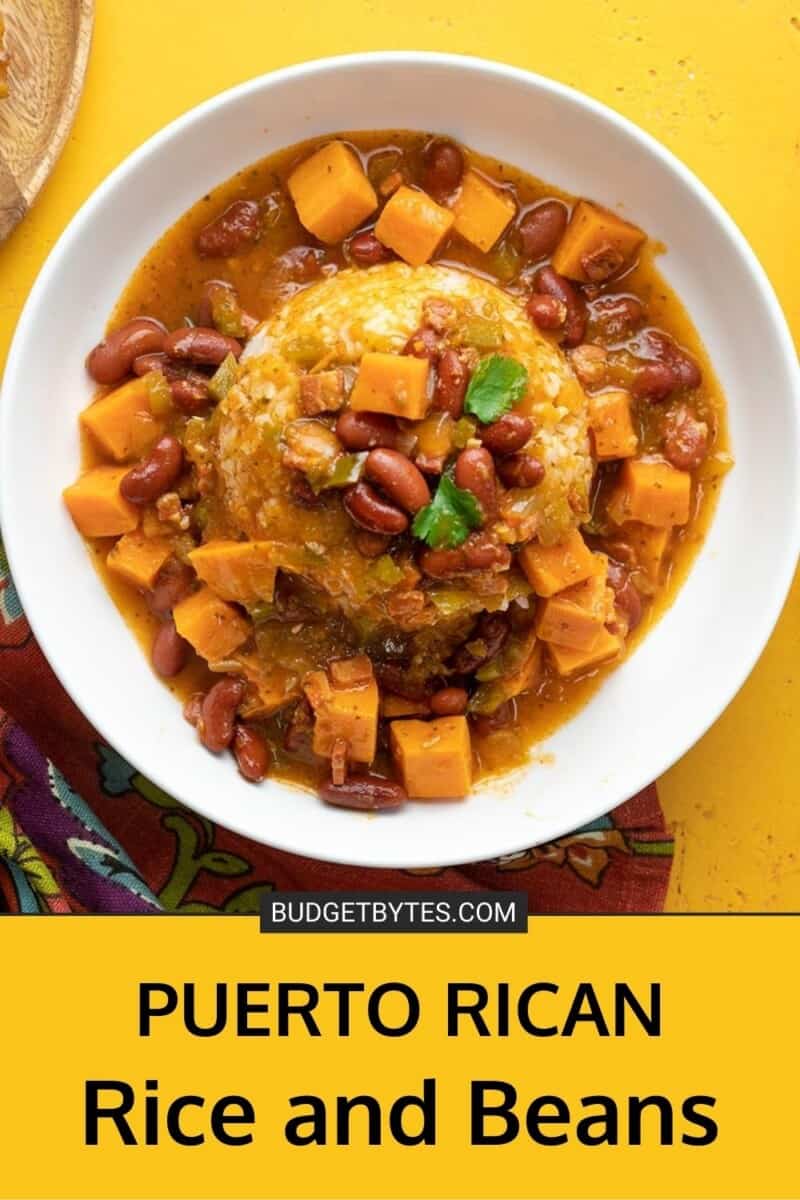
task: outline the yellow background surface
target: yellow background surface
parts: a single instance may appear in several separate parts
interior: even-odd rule
[[[798,918],[533,918],[526,935],[259,935],[256,919],[75,917],[63,921],[0,917],[0,944],[5,962],[24,963],[25,986],[1,989],[3,1085],[0,1089],[1,1197],[101,1198],[313,1197],[340,1198],[484,1197],[701,1198],[797,1198],[796,1063],[798,1046],[794,965]],[[380,983],[394,980],[409,984],[420,995],[421,1021],[409,1036],[391,1039],[374,1034],[364,1018],[364,1002],[354,1001],[350,1037],[338,1039],[330,997],[319,1004],[320,1037],[278,1037],[275,1013],[255,1016],[252,1024],[274,1030],[268,1038],[236,1038],[234,1024],[214,1038],[191,1037],[178,1014],[154,1021],[150,1038],[138,1037],[138,984],[144,981],[197,985],[199,1024],[213,1023],[215,982],[271,982],[283,981]],[[591,1025],[579,1025],[571,1038],[523,1035],[512,1019],[509,1037],[480,1037],[465,1027],[457,1038],[446,1038],[445,999],[448,981],[481,982],[495,997],[497,981],[508,981],[512,999],[533,980],[555,981],[561,991],[535,999],[530,1014],[538,1025],[562,1024],[578,982],[589,979],[611,1024],[613,982],[623,980],[648,1007],[650,982],[662,982],[662,1035],[652,1039],[633,1021],[624,1037],[599,1038]],[[178,1147],[162,1134],[159,1147],[123,1147],[103,1122],[98,1147],[84,1147],[85,1080],[124,1080],[137,1091],[139,1106],[129,1119],[141,1139],[144,1080],[157,1079],[163,1104],[189,1092],[206,1097],[207,1109],[222,1095],[243,1094],[257,1109],[252,1145]],[[382,1102],[421,1089],[425,1076],[439,1080],[436,1147],[367,1146],[362,1131],[349,1147],[291,1147],[283,1139],[290,1097],[311,1092],[329,1102],[337,1095],[373,1094]],[[469,1145],[469,1081],[510,1081],[522,1099],[548,1094],[562,1096],[576,1115],[568,1145],[540,1147],[524,1136],[504,1147]],[[606,1094],[624,1110],[629,1095],[668,1097],[677,1113],[675,1145],[661,1147],[646,1114],[642,1146],[628,1148],[624,1121],[619,1146],[581,1147],[573,1138],[582,1096]],[[690,1095],[712,1095],[720,1136],[707,1148],[681,1145],[680,1103]],[[190,1111],[183,1124],[190,1135],[200,1128],[199,1113]],[[405,1012],[387,1007],[384,1018],[400,1022]],[[123,926],[126,954],[116,953]]]
[[[479,0],[357,0],[304,4],[263,0],[98,0],[96,29],[85,94],[68,147],[35,209],[0,252],[0,364],[28,290],[46,255],[72,214],[114,165],[170,119],[218,91],[269,69],[318,56],[368,49],[421,48],[484,55],[537,71],[583,90],[633,119],[677,153],[709,186],[741,226],[772,279],[796,336],[800,337],[800,255],[797,230],[797,199],[800,191],[800,4],[793,0],[571,0],[569,4],[510,0],[499,6]],[[797,582],[778,629],[749,683],[710,733],[661,782],[661,796],[678,840],[668,907],[679,910],[800,909],[800,807],[795,800],[800,772],[800,608]],[[752,398],[768,415],[769,393],[766,379],[764,394]],[[364,125],[369,126],[369,96],[365,96]]]

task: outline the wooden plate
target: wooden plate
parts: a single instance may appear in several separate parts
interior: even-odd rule
[[[51,171],[62,149],[73,120],[83,84],[93,26],[94,0],[0,0],[0,9],[6,24],[5,45],[10,57],[8,98],[0,99],[0,242],[4,239],[27,212]]]

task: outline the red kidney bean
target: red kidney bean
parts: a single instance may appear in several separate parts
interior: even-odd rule
[[[467,568],[464,553],[461,548],[440,548],[423,550],[419,555],[418,562],[421,569],[428,576],[439,579],[446,579],[465,572]]]
[[[480,736],[486,736],[515,722],[517,714],[516,700],[506,700],[491,713],[479,714],[472,714],[471,718],[474,730]]]
[[[606,382],[608,367],[608,354],[604,347],[591,343],[582,343],[573,349],[569,356],[572,367],[579,381],[584,388],[600,387]]]
[[[537,327],[546,331],[555,331],[564,327],[567,317],[567,307],[562,301],[550,295],[534,293],[526,305],[526,312]]]
[[[369,484],[362,481],[346,490],[343,501],[345,507],[352,520],[363,528],[373,532],[393,535],[404,532],[408,525],[408,519],[402,511],[381,498]]]
[[[390,260],[393,256],[392,251],[381,243],[373,232],[364,232],[353,236],[346,244],[346,250],[350,258],[360,266],[367,267]]]
[[[138,355],[133,361],[131,367],[134,374],[138,376],[142,376],[154,370],[166,371],[169,361],[167,355],[162,352],[151,352]]]
[[[505,644],[510,632],[509,618],[504,613],[491,613],[481,617],[474,631],[464,644],[452,656],[450,665],[461,674],[470,675],[497,656]],[[476,642],[483,642],[483,649],[477,652],[469,647]]]
[[[183,707],[183,715],[185,720],[194,727],[197,727],[201,717],[204,693],[200,692],[195,692],[188,698]]]
[[[635,370],[631,386],[632,394],[637,398],[658,402],[665,401],[678,386],[678,378],[671,365],[665,362],[651,361],[642,363]]]
[[[426,148],[423,155],[423,164],[422,186],[435,200],[440,200],[448,196],[460,185],[464,168],[464,159],[461,149],[452,142],[440,140],[430,143]]]
[[[323,503],[322,497],[315,492],[305,475],[297,470],[290,471],[289,488],[291,501],[302,507],[311,510],[320,508]]]
[[[466,711],[468,700],[467,691],[461,687],[451,686],[440,689],[430,697],[430,707],[435,716],[450,716],[461,715]]]
[[[169,384],[173,403],[178,410],[187,415],[194,415],[210,405],[211,399],[207,380],[197,372],[190,372],[186,377],[173,379]]]
[[[436,409],[447,412],[455,419],[460,418],[463,412],[464,400],[470,377],[470,372],[456,350],[449,348],[442,353],[438,363],[433,404]]]
[[[637,555],[633,547],[628,543],[621,540],[620,538],[615,537],[612,539],[605,539],[604,544],[604,548],[607,553],[611,554],[618,563],[627,567],[632,567],[636,566],[637,560]]]
[[[485,531],[471,533],[463,544],[462,548],[467,568],[471,570],[491,570],[499,571],[506,570],[511,564],[511,553],[507,546]]]
[[[166,354],[174,358],[205,365],[218,366],[230,353],[238,359],[242,351],[241,343],[236,339],[225,335],[213,328],[195,326],[177,329],[168,334],[163,343],[163,348]]]
[[[670,360],[670,364],[678,376],[681,387],[687,390],[693,390],[701,386],[702,380],[702,372],[696,361],[686,352],[679,350]]]
[[[138,356],[134,361],[132,365],[133,372],[138,376],[143,376],[155,370],[161,371],[170,384],[177,382],[189,382],[194,390],[202,387],[204,396],[208,400],[208,376],[189,366],[185,362],[170,358],[167,354],[162,352]]]
[[[632,632],[637,627],[641,620],[643,607],[640,595],[632,581],[628,570],[618,562],[609,559],[607,580],[609,585],[615,593],[615,603],[622,611],[626,618],[628,632]]]
[[[537,293],[543,293],[560,301],[565,305],[567,313],[564,329],[563,344],[568,347],[576,346],[584,340],[587,321],[587,313],[585,301],[569,280],[559,274],[550,266],[540,267],[534,277],[534,288]]]
[[[262,734],[246,724],[236,723],[233,736],[233,751],[240,774],[249,782],[261,782],[266,776],[270,763],[271,756],[268,744]]]
[[[665,417],[662,428],[664,455],[673,466],[681,470],[690,471],[698,469],[708,454],[709,428],[706,422],[698,420],[685,405],[681,405]]]
[[[523,453],[510,456],[501,460],[496,467],[503,482],[507,487],[528,488],[536,487],[543,480],[545,473],[545,468],[539,460],[530,454]]]
[[[623,589],[629,578],[629,572],[627,568],[624,564],[609,557],[607,569],[607,581],[608,585],[615,593]]]
[[[522,216],[518,227],[520,243],[524,254],[531,262],[551,256],[566,229],[568,218],[568,208],[558,200],[548,200],[538,204]]]
[[[162,618],[169,617],[175,605],[189,594],[196,577],[192,567],[172,556],[164,564],[156,577],[153,587],[147,597],[149,609],[156,615]]]
[[[149,317],[137,317],[106,336],[89,354],[86,360],[87,371],[97,383],[109,385],[118,383],[130,372],[135,359],[146,354],[162,351],[166,335],[166,328],[158,321]]]
[[[609,241],[603,241],[581,256],[580,263],[587,278],[592,283],[598,284],[604,282],[620,270],[626,260],[620,250]]]
[[[125,499],[134,504],[144,504],[151,503],[169,489],[181,473],[183,462],[183,450],[180,442],[171,435],[165,435],[155,445],[148,455],[124,475],[120,483],[120,491]]]
[[[404,355],[427,359],[432,363],[436,362],[440,354],[441,348],[441,338],[431,326],[422,326],[411,335],[402,352]]]
[[[505,414],[496,421],[480,429],[478,435],[483,443],[491,453],[499,457],[505,456],[519,451],[528,441],[533,431],[533,423],[529,418],[521,414],[510,412]]]
[[[321,785],[318,794],[325,803],[340,807],[370,811],[380,811],[396,809],[402,806],[407,800],[407,794],[400,784],[371,773],[351,774],[344,784],[336,785],[331,780]]]
[[[379,487],[389,499],[410,514],[414,514],[430,502],[430,491],[422,473],[407,457],[396,450],[387,448],[377,448],[370,451],[365,463],[364,472],[366,478]]]
[[[187,661],[189,650],[189,645],[178,633],[173,620],[171,618],[161,624],[154,637],[151,650],[151,658],[152,664],[157,673],[165,678],[171,678],[180,673]]]
[[[444,579],[475,570],[507,570],[511,563],[511,554],[508,547],[498,542],[486,533],[473,533],[460,547],[423,550],[419,556],[418,563],[422,571],[430,577]]]
[[[216,218],[199,231],[196,240],[196,248],[201,257],[232,257],[240,253],[258,239],[261,225],[259,205],[253,200],[237,200],[232,203]]]
[[[338,417],[335,429],[336,435],[347,450],[355,452],[381,447],[395,448],[399,438],[399,430],[395,420],[391,416],[384,414],[358,412],[347,409]]]
[[[391,538],[385,535],[374,533],[365,529],[357,529],[355,533],[354,542],[359,553],[364,557],[370,559],[376,558],[386,553],[391,543]]]
[[[485,447],[462,450],[456,459],[454,475],[454,481],[459,488],[470,491],[479,503],[485,522],[495,511],[497,500],[497,488],[494,461],[490,452]]]
[[[601,296],[589,303],[589,325],[592,335],[607,343],[618,343],[629,337],[643,322],[646,315],[644,307],[638,298],[626,295]]]
[[[212,686],[205,696],[202,705],[198,729],[201,740],[208,750],[218,753],[230,746],[234,735],[234,724],[236,711],[244,693],[244,683],[242,679],[228,676]]]
[[[693,357],[674,342],[668,335],[657,329],[646,330],[643,340],[646,358],[650,355],[658,361],[667,364],[674,372],[679,387],[688,390],[696,389],[702,383],[702,373],[699,366]]]
[[[272,265],[270,274],[279,281],[292,281],[298,283],[308,283],[318,278],[321,273],[325,251],[309,246],[297,246],[286,251],[277,258]]]
[[[196,413],[207,407],[211,400],[207,376],[181,362],[171,359],[163,352],[137,356],[132,365],[133,372],[138,376],[143,376],[154,370],[160,370],[169,383],[174,404],[180,411],[188,415]]]

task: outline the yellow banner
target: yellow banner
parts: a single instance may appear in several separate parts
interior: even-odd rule
[[[798,1062],[797,978],[798,919],[789,917],[533,918],[525,935],[260,935],[256,918],[75,918],[1,918],[0,1196],[7,1197],[335,1198],[454,1197],[794,1197],[798,1195],[796,1094]]]

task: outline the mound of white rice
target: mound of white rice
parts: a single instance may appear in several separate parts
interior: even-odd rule
[[[432,265],[413,268],[399,261],[363,270],[344,270],[291,297],[254,335],[243,356],[239,379],[217,414],[217,463],[231,524],[248,537],[285,537],[286,477],[280,466],[280,435],[287,422],[298,417],[298,378],[311,365],[356,367],[365,351],[399,352],[422,321],[423,302],[436,297],[451,301],[465,319],[483,318],[502,325],[502,345],[491,349],[519,360],[529,370],[529,393],[516,410],[531,416],[535,429],[532,447],[545,466],[547,475],[537,491],[544,524],[558,529],[585,517],[592,466],[589,449],[586,398],[560,349],[536,330],[516,299],[489,282],[464,271]],[[327,536],[342,536],[346,528],[328,520]],[[322,541],[327,529],[319,529],[316,540]]]

